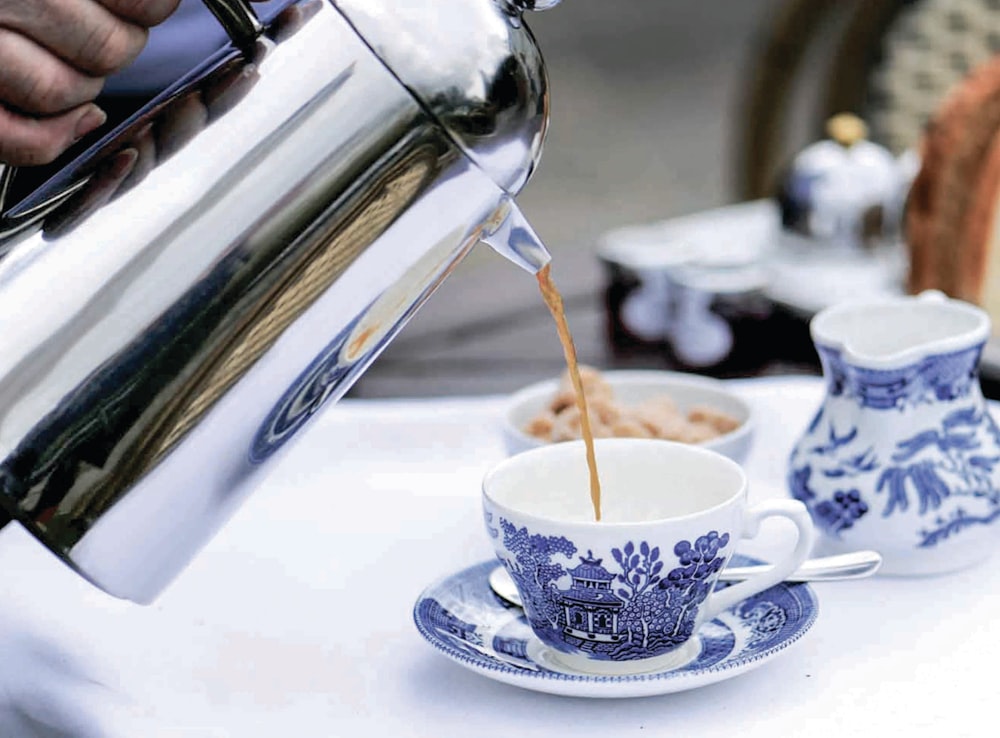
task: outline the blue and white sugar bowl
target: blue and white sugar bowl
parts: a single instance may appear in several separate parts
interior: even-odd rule
[[[975,306],[932,291],[918,295],[842,303],[823,310],[813,318],[809,328],[823,367],[826,396],[794,447],[789,461],[788,482],[792,495],[806,504],[822,537],[821,547],[833,551],[875,549],[883,555],[882,573],[901,575],[939,574],[969,566],[989,556],[1000,541],[1000,434],[980,389],[978,369],[981,353],[991,329],[987,314]]]

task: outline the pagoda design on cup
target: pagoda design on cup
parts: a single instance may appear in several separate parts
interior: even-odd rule
[[[588,555],[580,558],[581,563],[568,572],[572,579],[571,588],[564,592],[559,601],[563,607],[566,625],[563,630],[565,635],[586,642],[617,643],[625,637],[619,630],[621,612],[625,602],[612,591],[612,582],[616,577],[601,565],[602,559],[594,558],[592,552],[588,551]]]
[[[591,498],[584,493],[587,478],[586,449],[582,440],[550,444],[510,456],[485,475],[482,488],[483,518],[496,555],[515,584],[523,616],[533,634],[528,654],[557,670],[612,676],[678,668],[694,661],[702,650],[701,627],[762,602],[767,592],[803,563],[814,543],[814,526],[804,503],[780,498],[749,505],[747,477],[741,466],[721,453],[689,445],[652,439],[601,438],[594,445],[609,503],[602,518],[595,517]],[[763,520],[782,517],[797,529],[794,544],[762,570],[731,586],[715,588],[739,541],[758,537]],[[762,612],[761,620],[773,626],[773,619]]]
[[[610,557],[598,557],[592,549],[579,556],[577,545],[565,537],[541,535],[501,518],[499,528],[493,528],[491,515],[487,513],[487,526],[495,540],[501,541],[505,554],[500,557],[521,593],[527,620],[543,642],[560,651],[585,651],[595,660],[618,661],[654,657],[674,651],[694,634],[701,606],[711,592],[718,575],[732,552],[731,535],[713,530],[689,540],[679,540],[672,547],[673,561],[644,540],[610,548]]]

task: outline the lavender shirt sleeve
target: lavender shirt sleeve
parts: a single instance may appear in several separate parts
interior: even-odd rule
[[[149,40],[143,52],[130,67],[109,78],[105,87],[105,93],[115,95],[145,95],[161,91],[200,63],[227,42],[226,34],[201,0],[182,0],[178,9],[167,21],[151,30]],[[274,0],[253,4],[261,18],[272,17],[279,7],[289,5],[289,0]]]

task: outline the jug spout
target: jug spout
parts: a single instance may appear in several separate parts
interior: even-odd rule
[[[983,311],[968,303],[948,298],[940,293],[929,291],[917,296],[905,296],[867,301],[852,301],[829,308],[816,316],[809,325],[812,337],[821,353],[832,351],[842,356],[848,364],[875,370],[883,370],[907,365],[931,355],[951,353],[981,345],[989,336],[991,329],[989,318]]]
[[[484,225],[479,238],[505,258],[530,273],[535,274],[551,261],[551,256],[523,214],[509,195],[504,195],[494,213]]]

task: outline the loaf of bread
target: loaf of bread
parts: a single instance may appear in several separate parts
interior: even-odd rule
[[[993,319],[994,333],[1000,332],[1000,243],[996,243],[1000,224],[1000,144],[1000,131],[994,134],[991,145],[976,179],[959,243],[964,244],[964,255],[960,262],[960,276],[956,283],[956,294],[961,294],[966,299],[983,307]]]
[[[972,71],[944,100],[926,130],[920,146],[921,166],[909,192],[904,219],[904,230],[910,261],[908,289],[914,293],[927,289],[938,289],[953,297],[984,305],[988,299],[989,284],[1000,285],[990,278],[995,213],[1000,183],[1000,59],[1000,54]]]

